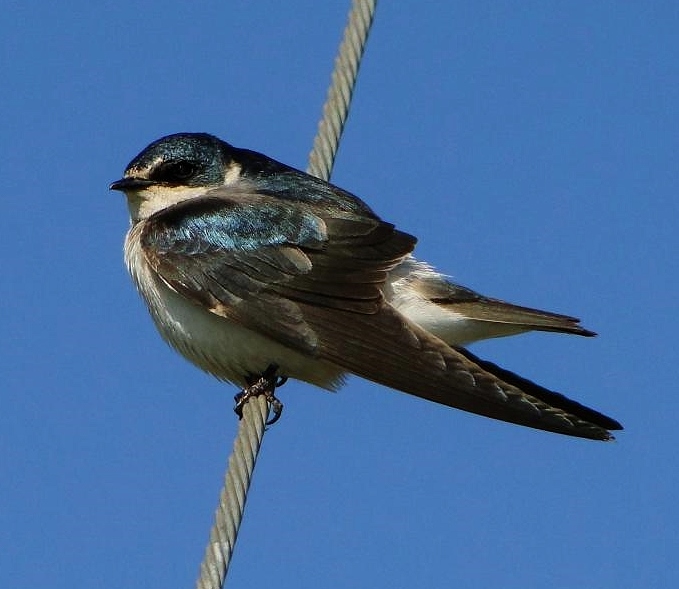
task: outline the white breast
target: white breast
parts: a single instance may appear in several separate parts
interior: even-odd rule
[[[281,374],[332,390],[342,383],[342,372],[339,367],[301,354],[234,322],[210,312],[180,295],[163,282],[147,263],[139,240],[142,223],[138,223],[128,231],[125,243],[125,260],[129,271],[139,291],[146,303],[158,329],[164,339],[190,361],[218,378],[243,386],[247,375],[261,374],[272,362],[279,366]]]

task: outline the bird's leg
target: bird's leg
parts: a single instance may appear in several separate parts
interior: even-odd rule
[[[261,375],[257,376],[250,375],[246,378],[247,386],[234,397],[235,403],[234,411],[241,420],[243,416],[243,408],[250,398],[264,395],[269,403],[270,410],[273,414],[273,417],[267,421],[265,425],[269,426],[278,421],[282,413],[283,405],[276,397],[274,393],[276,388],[283,385],[287,381],[287,377],[277,375],[278,365],[271,363]]]

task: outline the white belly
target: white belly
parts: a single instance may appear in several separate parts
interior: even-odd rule
[[[125,261],[136,285],[146,303],[158,329],[164,339],[191,362],[220,379],[244,386],[246,376],[260,374],[272,363],[278,364],[280,374],[332,390],[338,388],[342,382],[342,370],[335,365],[315,359],[293,350],[227,319],[212,313],[184,298],[162,282],[147,264],[139,242],[139,224],[128,232],[125,244]]]

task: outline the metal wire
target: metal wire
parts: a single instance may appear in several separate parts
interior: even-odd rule
[[[267,398],[262,395],[249,400],[243,407],[243,415],[228,464],[224,485],[220,495],[219,502],[209,540],[201,566],[199,579],[196,584],[197,589],[219,589],[223,587],[231,556],[234,548],[247,497],[247,493],[258,453],[262,442],[269,410]]]
[[[338,51],[329,89],[323,109],[323,113],[309,158],[308,173],[325,180],[329,180],[337,151],[349,110],[360,63],[373,20],[377,0],[353,0],[344,36]]]
[[[268,400],[263,396],[257,396],[256,402],[248,401],[243,407],[243,415],[229,462],[212,529],[196,585],[196,589],[222,589],[224,584],[244,510],[251,478],[262,441],[269,412]],[[323,114],[309,159],[308,172],[325,180],[329,179],[339,143],[348,114],[360,62],[372,22],[377,0],[354,0],[337,56],[329,90],[323,109]]]

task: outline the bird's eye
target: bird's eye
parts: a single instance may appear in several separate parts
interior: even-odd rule
[[[151,174],[150,179],[157,181],[169,183],[180,183],[189,179],[196,173],[198,166],[193,162],[185,160],[179,161],[171,161],[160,164]]]

